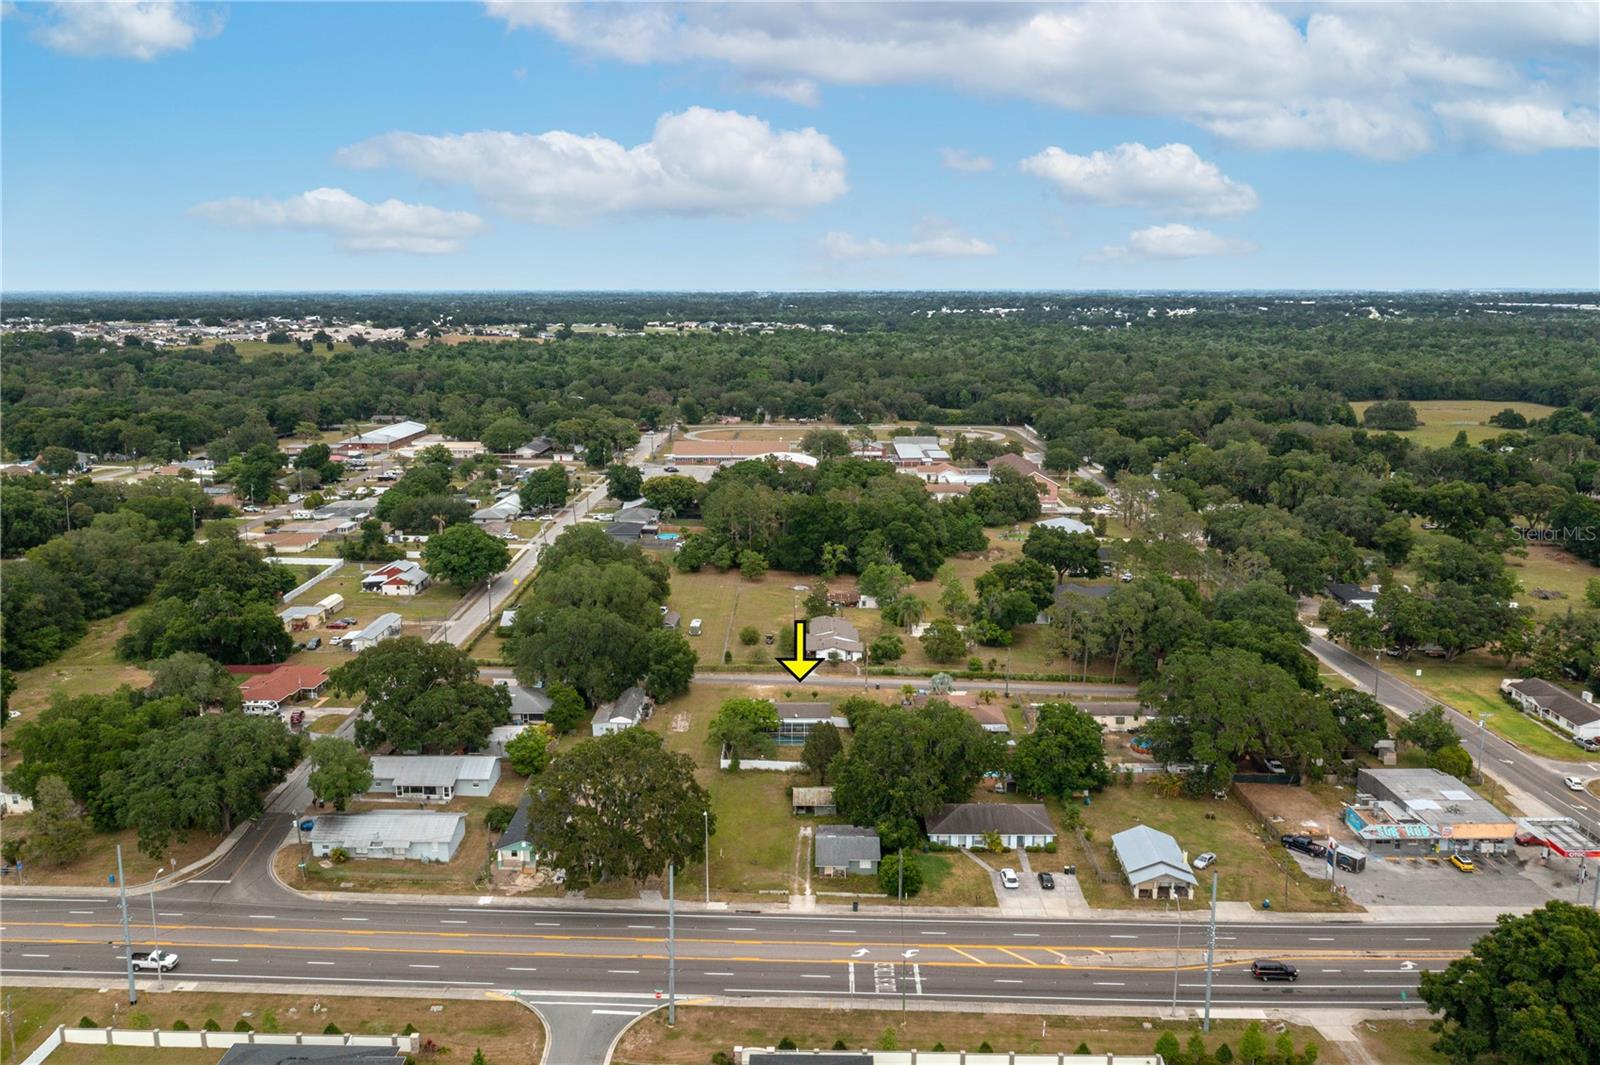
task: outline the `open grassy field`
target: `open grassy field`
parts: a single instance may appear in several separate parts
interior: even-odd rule
[[[1565,614],[1569,609],[1582,609],[1586,606],[1585,589],[1588,581],[1600,576],[1600,569],[1562,550],[1542,544],[1529,544],[1526,557],[1511,554],[1506,556],[1507,565],[1520,581],[1523,589],[1517,600],[1521,605],[1530,607],[1540,616]],[[1559,593],[1559,598],[1538,598],[1536,591]]]
[[[18,685],[10,700],[10,707],[29,716],[29,712],[47,706],[55,693],[70,696],[111,692],[125,683],[141,688],[149,684],[149,675],[142,669],[118,659],[115,654],[115,643],[126,630],[128,623],[145,608],[141,607],[90,624],[85,638],[54,662],[16,673]]]
[[[356,860],[323,866],[324,859],[310,858],[309,847],[293,843],[281,849],[275,857],[275,869],[286,884],[308,890],[370,892],[420,892],[442,894],[480,893],[480,880],[487,867],[496,834],[488,832],[483,816],[492,805],[516,805],[527,784],[502,762],[502,775],[490,797],[456,798],[446,804],[428,806],[432,810],[467,813],[466,834],[453,860],[443,863],[378,860]],[[347,804],[350,811],[412,809],[408,804],[358,799]],[[303,875],[297,866],[302,860],[307,864]]]
[[[734,1046],[772,1046],[787,1036],[802,1049],[830,1049],[838,1039],[850,1048],[894,1047],[927,1051],[940,1042],[950,1050],[975,1052],[986,1040],[997,1053],[1072,1053],[1080,1043],[1087,1043],[1092,1053],[1149,1054],[1163,1031],[1174,1031],[1183,1043],[1200,1025],[1133,1018],[1052,1016],[1047,1018],[1019,1014],[880,1010],[754,1009],[689,1006],[678,1009],[676,1028],[668,1028],[664,1011],[657,1011],[638,1022],[622,1037],[613,1060],[620,1065],[700,1065],[719,1050],[731,1054]],[[1290,1026],[1297,1049],[1317,1042],[1319,1062],[1337,1065],[1351,1060],[1308,1028]],[[1218,1019],[1205,1043],[1213,1052],[1224,1042],[1236,1046],[1248,1022]],[[1383,1058],[1385,1065],[1399,1060],[1432,1060]]]
[[[139,851],[137,829],[106,833],[91,832],[84,854],[72,862],[59,866],[47,863],[26,863],[21,883],[28,885],[55,886],[107,886],[117,870],[116,849],[119,844],[122,849],[124,873],[130,885],[137,886],[152,881],[158,874],[161,863]],[[221,841],[222,837],[196,831],[189,834],[187,840],[175,841],[162,860],[167,872],[184,867],[210,853]],[[4,823],[4,835],[7,839],[27,836],[32,814],[7,816]],[[5,877],[4,883],[16,885],[16,877]]]
[[[1465,431],[1469,443],[1476,443],[1506,431],[1488,424],[1488,418],[1506,408],[1515,409],[1531,420],[1548,416],[1554,408],[1535,403],[1477,400],[1431,400],[1411,402],[1422,424],[1416,429],[1399,434],[1422,446],[1434,448],[1449,446],[1459,432]],[[1364,401],[1351,404],[1359,419],[1372,401]]]
[[[84,989],[12,987],[6,990],[15,1013],[17,1054],[11,1055],[9,1041],[2,1049],[5,1063],[22,1060],[57,1025],[75,1026],[84,1017],[102,1026],[170,1029],[180,1020],[196,1031],[210,1018],[227,1032],[242,1018],[257,1031],[321,1033],[330,1023],[349,1034],[396,1034],[409,1025],[450,1052],[447,1060],[466,1063],[479,1048],[494,1065],[535,1065],[541,1058],[544,1032],[536,1014],[519,1004],[501,999],[460,1000],[419,997],[346,997],[321,993],[295,994],[228,994],[198,991],[176,991],[142,995],[139,1004],[129,1007],[123,994]],[[102,1065],[150,1061],[150,1049],[126,1048],[63,1047],[49,1057],[50,1065]],[[222,1053],[214,1050],[179,1058],[163,1050],[160,1060],[216,1062]]]
[[[916,906],[959,907],[996,907],[998,902],[992,880],[988,872],[963,854],[951,852],[916,853],[910,856],[923,875],[923,888],[909,903]],[[833,891],[867,895],[882,895],[858,900],[862,906],[897,907],[893,893],[883,896],[876,877],[852,876],[837,878],[813,877],[812,890],[820,896]],[[843,901],[824,897],[824,901]]]
[[[1499,694],[1499,684],[1504,677],[1516,675],[1515,669],[1508,673],[1503,663],[1480,652],[1470,652],[1450,662],[1420,657],[1405,662],[1387,658],[1382,663],[1385,671],[1472,716],[1488,714],[1487,727],[1492,732],[1532,753],[1557,760],[1582,761],[1586,755],[1566,737],[1520,711]],[[1476,753],[1469,743],[1469,753]]]
[[[1090,904],[1099,907],[1129,907],[1163,909],[1171,905],[1163,900],[1133,900],[1119,873],[1109,842],[1114,833],[1141,823],[1172,835],[1190,858],[1207,850],[1218,854],[1218,899],[1259,903],[1270,897],[1274,909],[1301,911],[1345,910],[1351,907],[1335,899],[1321,881],[1308,879],[1280,847],[1264,842],[1249,812],[1238,801],[1159,797],[1150,784],[1136,782],[1130,786],[1114,785],[1093,796],[1090,806],[1079,807],[1085,827],[1094,829],[1090,846],[1101,868],[1113,879],[1101,884],[1075,838],[1067,834],[1059,857],[1064,862],[1078,861],[1080,883]],[[1289,871],[1287,901],[1285,897],[1285,869]],[[1059,808],[1051,804],[1059,822]]]

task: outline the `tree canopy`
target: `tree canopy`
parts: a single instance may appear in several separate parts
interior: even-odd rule
[[[362,714],[356,724],[356,741],[369,752],[387,746],[402,752],[436,753],[481,750],[494,727],[510,723],[511,696],[504,686],[478,683],[478,666],[468,653],[447,643],[428,643],[417,637],[404,636],[379,642],[329,673],[331,689],[342,694],[366,693]]]

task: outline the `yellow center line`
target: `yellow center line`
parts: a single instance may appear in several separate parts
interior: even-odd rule
[[[444,954],[479,957],[532,958],[602,960],[667,961],[666,953],[600,953],[577,951],[516,951],[451,948],[440,948],[224,942],[158,942],[151,945],[177,949],[216,949],[365,954],[370,955],[396,954],[421,956]],[[1205,964],[1102,965],[1067,963],[1037,963],[1020,957],[1018,962],[986,962],[959,951],[973,963],[951,960],[919,959],[918,964],[925,968],[989,968],[1100,972],[1155,971],[1204,971]],[[680,952],[677,956],[679,962],[815,965],[850,965],[860,959],[836,958],[773,957],[753,954],[699,956]],[[7,936],[8,942],[49,945],[109,945],[103,940],[47,938],[35,939]],[[1275,957],[1305,960],[1330,960],[1328,955],[1302,955],[1295,953],[1279,953]],[[1349,954],[1342,956],[1352,960],[1365,959],[1379,960],[1368,954]],[[1395,955],[1414,959],[1418,954]]]

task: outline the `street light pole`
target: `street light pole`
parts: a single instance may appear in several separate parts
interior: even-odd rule
[[[1490,714],[1479,714],[1479,744],[1478,767],[1478,782],[1481,787],[1485,782],[1483,760],[1485,751],[1486,721]]]
[[[158,950],[158,935],[156,919],[155,897],[155,885],[165,871],[164,866],[158,866],[158,870],[152,880],[148,894],[150,902],[152,939],[151,943],[152,951]],[[156,970],[158,978],[158,987],[165,986],[161,967],[158,963]]]
[[[1173,900],[1176,908],[1177,922],[1174,968],[1172,1010],[1174,1017],[1177,1013],[1177,1004],[1181,963],[1181,895],[1173,894]]]
[[[709,810],[703,810],[704,840],[705,855],[704,860],[705,901],[708,906],[710,902],[709,881]]]
[[[669,953],[668,992],[668,1027],[674,1027],[676,1018],[675,985],[675,865],[669,864],[668,873],[669,895],[669,935],[668,939]]]
[[[138,998],[132,960],[131,937],[126,889],[120,844],[116,846],[117,868],[117,880],[119,892],[119,899],[124,937],[125,960],[127,975],[129,1001],[130,1005],[137,1004]]]
[[[903,1013],[906,1008],[905,973],[906,957],[904,919],[904,860],[905,854],[903,846],[899,852],[899,858],[897,864],[897,889],[900,923],[901,957],[901,970],[898,982],[901,994],[901,1008]]]
[[[1205,999],[1202,1032],[1210,1033],[1213,968],[1216,939],[1216,915],[1218,874],[1214,871],[1213,876],[1211,896],[1210,921],[1209,925],[1205,985]]]

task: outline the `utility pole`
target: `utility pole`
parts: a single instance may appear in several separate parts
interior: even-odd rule
[[[710,902],[709,881],[709,810],[703,810],[704,838],[704,869],[705,891],[705,901],[708,907]]]
[[[901,995],[901,1008],[903,1013],[906,1008],[905,974],[906,956],[904,918],[904,860],[905,854],[903,846],[899,852],[899,858],[897,864],[897,890],[900,922],[901,968],[899,983]]]
[[[1479,714],[1479,721],[1478,780],[1479,785],[1483,785],[1485,781],[1483,762],[1485,751],[1486,721],[1490,714]]]
[[[1177,915],[1177,923],[1173,985],[1172,1013],[1176,1017],[1181,963],[1181,895],[1174,894],[1173,899]]]
[[[117,877],[121,915],[124,937],[125,958],[128,984],[129,1005],[137,1004],[138,999],[132,960],[131,937],[125,879],[124,880],[121,848],[119,843],[116,848],[117,866]]]
[[[1210,1033],[1210,1020],[1214,955],[1216,940],[1216,915],[1218,874],[1214,871],[1212,883],[1205,984],[1205,999],[1202,1032]]]
[[[668,939],[669,953],[668,992],[668,1027],[674,1027],[676,1018],[675,985],[675,865],[669,864],[668,874],[669,896],[669,935]]]
[[[158,945],[155,900],[155,885],[164,872],[164,867],[159,867],[152,881],[148,894],[150,902],[152,939],[151,943],[152,951],[158,950]],[[159,965],[157,967],[158,987],[164,987],[162,971]]]

